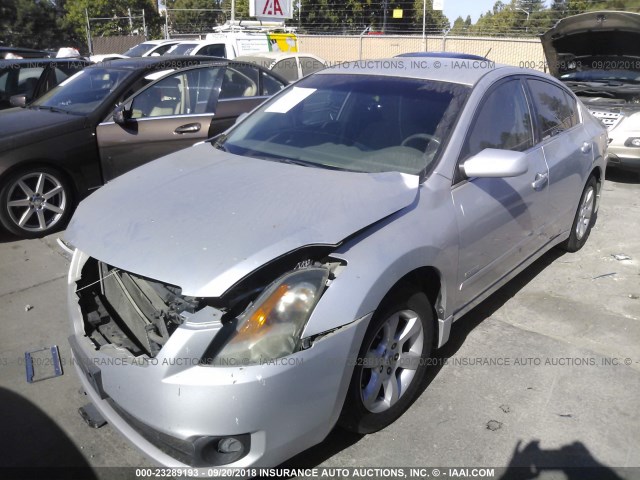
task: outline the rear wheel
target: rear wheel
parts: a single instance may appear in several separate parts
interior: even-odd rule
[[[58,171],[47,167],[36,167],[14,173],[4,181],[0,190],[0,221],[5,228],[16,235],[25,238],[34,238],[41,237],[64,227],[69,218],[72,208],[72,194],[68,182]]]
[[[394,422],[411,404],[420,393],[426,371],[426,359],[430,356],[434,333],[434,323],[432,309],[426,295],[411,285],[407,285],[377,310],[372,319],[363,341],[353,374],[339,423],[344,428],[359,433],[369,433],[377,431]]]
[[[569,252],[575,252],[581,249],[586,242],[595,223],[597,215],[596,211],[597,183],[595,177],[591,176],[588,181],[583,191],[577,211],[571,229],[570,237],[564,242],[559,247]]]

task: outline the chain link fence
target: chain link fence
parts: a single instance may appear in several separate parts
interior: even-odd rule
[[[126,36],[110,36],[92,37],[93,55],[116,53],[120,54],[128,50],[132,47],[146,40],[145,36],[141,35],[128,35]]]

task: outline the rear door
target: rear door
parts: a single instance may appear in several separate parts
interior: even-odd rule
[[[460,238],[458,281],[461,306],[470,302],[535,252],[546,242],[542,235],[546,220],[548,200],[548,172],[542,147],[535,144],[531,109],[522,80],[518,78],[500,82],[489,90],[477,111],[473,122],[468,132],[459,163],[487,148],[525,152],[529,170],[523,175],[507,178],[459,178],[453,187],[452,192]]]
[[[577,103],[573,96],[557,85],[544,79],[528,78],[527,83],[530,91],[538,127],[538,134],[549,169],[549,203],[547,235],[552,238],[566,231],[572,225],[580,195],[592,166],[594,155],[594,147],[591,139],[579,117]]]

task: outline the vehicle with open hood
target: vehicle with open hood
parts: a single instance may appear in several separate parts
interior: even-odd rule
[[[398,418],[422,392],[432,350],[447,343],[455,321],[555,245],[574,252],[583,246],[596,219],[599,194],[605,173],[606,130],[563,84],[544,73],[471,60],[439,58],[441,69],[390,59],[342,64],[305,77],[264,103],[222,135],[125,173],[81,202],[64,236],[75,249],[67,282],[72,331],[70,342],[81,384],[102,416],[155,462],[171,467],[272,467],[323,440],[337,423],[360,434],[380,430]]]
[[[559,79],[577,95],[593,115],[604,123],[609,132],[609,165],[640,172],[640,13],[613,11],[595,11],[564,18],[542,36],[542,42],[550,73]]]

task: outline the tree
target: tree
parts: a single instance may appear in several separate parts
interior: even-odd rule
[[[74,39],[72,33],[65,30],[62,24],[57,6],[48,1],[20,0],[0,0],[0,43],[9,44],[24,47],[40,49],[56,49],[62,46],[78,46]]]
[[[113,17],[126,17],[130,8],[132,16],[141,16],[144,9],[147,35],[152,38],[161,36],[163,22],[154,5],[154,0],[66,0],[64,7],[66,11],[63,24],[80,38],[86,38],[86,10],[91,18],[113,18],[113,20],[103,20],[91,22],[91,32],[93,36],[108,35],[128,35],[136,32],[142,35],[146,34],[142,30],[142,23],[140,19],[132,21],[133,29],[131,29],[128,19],[117,19]]]
[[[230,18],[229,12],[230,7],[226,10],[222,0],[166,0],[166,6],[169,10],[169,28],[172,33],[207,33],[212,31],[215,27],[220,25]],[[170,11],[175,8],[177,11]]]
[[[426,14],[425,18],[426,32],[429,34],[441,34],[444,32],[449,30],[451,25],[447,17],[440,10],[433,10],[433,4],[432,0],[426,0]],[[414,23],[419,26],[421,30],[423,15],[423,0],[414,0]]]

